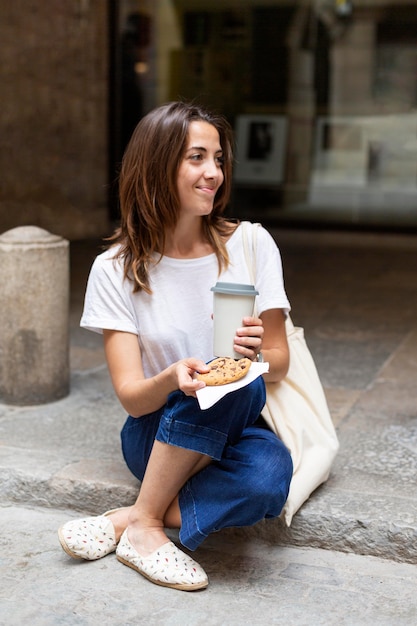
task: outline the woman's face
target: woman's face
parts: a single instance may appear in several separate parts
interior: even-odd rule
[[[187,213],[197,216],[207,215],[211,213],[216,194],[224,179],[222,168],[223,160],[223,153],[220,143],[219,133],[215,127],[205,121],[192,121],[189,126],[185,150],[178,172],[177,185],[182,213]]]

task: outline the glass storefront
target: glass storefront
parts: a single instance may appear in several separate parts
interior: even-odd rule
[[[185,98],[197,99],[223,112],[234,126],[237,146],[232,214],[279,223],[332,225],[410,230],[417,228],[417,0],[161,0],[152,4],[156,78],[163,83],[153,94],[154,104],[170,99]]]

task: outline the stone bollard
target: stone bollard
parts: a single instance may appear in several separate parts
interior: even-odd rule
[[[0,234],[0,402],[16,405],[31,405],[52,402],[69,394],[69,242],[36,226],[21,226]]]

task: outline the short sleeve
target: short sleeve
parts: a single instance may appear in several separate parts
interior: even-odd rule
[[[87,284],[84,306],[80,326],[87,329],[101,334],[103,329],[116,330],[138,334],[138,329],[136,317],[130,295],[133,286],[128,280],[124,279],[122,263],[119,259],[114,259],[114,252],[107,251],[95,259],[90,272]]]
[[[269,232],[262,227],[252,226],[252,236],[256,236],[256,287],[259,291],[259,295],[257,299],[257,308],[259,314],[267,310],[277,308],[282,309],[287,317],[291,307],[285,289],[283,268],[281,255],[278,247],[275,241]]]

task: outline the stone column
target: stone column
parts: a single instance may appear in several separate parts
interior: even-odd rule
[[[0,234],[0,402],[16,405],[32,405],[56,401],[69,393],[69,242],[36,226],[21,226]]]

